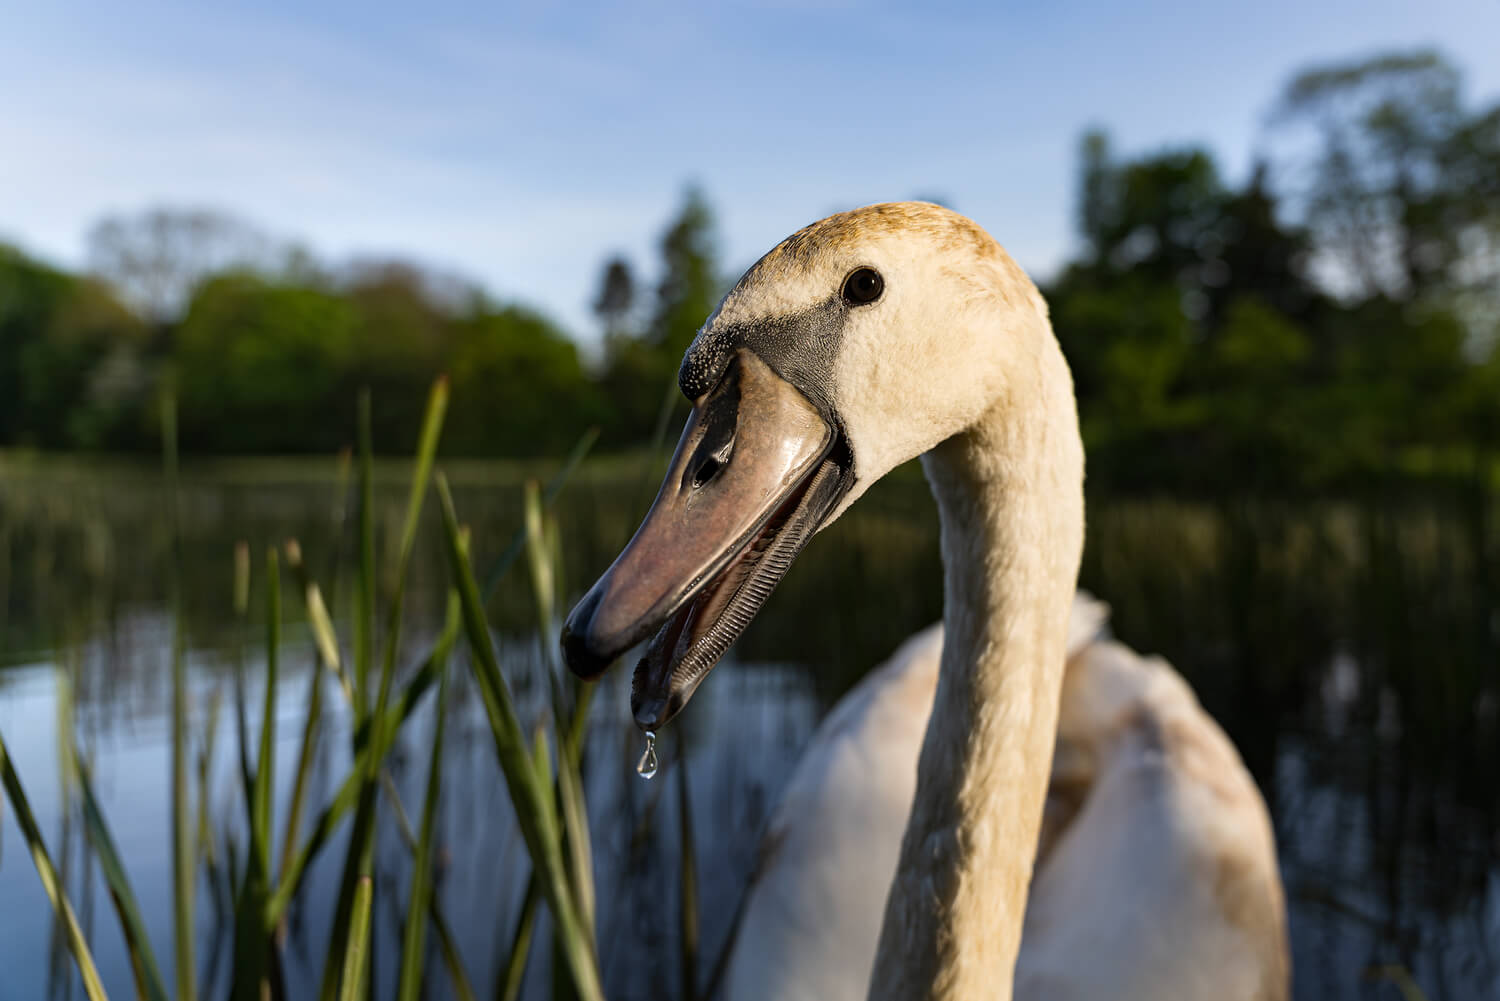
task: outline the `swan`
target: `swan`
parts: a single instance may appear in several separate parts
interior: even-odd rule
[[[1267,809],[1231,744],[1168,665],[1100,637],[1105,610],[1075,586],[1084,537],[1083,454],[1070,375],[1035,285],[981,226],[948,209],[923,203],[886,203],[832,216],[794,233],[751,267],[707,320],[682,361],[678,384],[694,405],[659,494],[634,537],[568,616],[560,639],[567,664],[583,678],[596,677],[624,652],[649,639],[633,677],[631,705],[638,727],[656,731],[672,718],[748,624],[805,544],[889,470],[918,455],[939,508],[945,598],[942,624],[914,638],[835,706],[803,757],[774,816],[727,971],[730,999],[1154,998],[1284,999],[1289,993],[1283,897]]]

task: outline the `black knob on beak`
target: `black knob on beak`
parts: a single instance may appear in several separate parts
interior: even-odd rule
[[[592,634],[592,621],[600,599],[597,587],[587,593],[569,615],[561,632],[560,643],[565,662],[576,675],[585,680],[593,680],[603,673],[615,659],[615,654],[606,650],[602,650]]]

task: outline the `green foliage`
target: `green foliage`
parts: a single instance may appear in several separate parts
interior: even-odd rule
[[[623,324],[624,310],[606,315],[606,363],[602,381],[605,392],[618,410],[611,443],[617,445],[648,441],[668,408],[679,399],[674,382],[682,356],[724,291],[719,272],[716,228],[711,208],[699,187],[688,187],[681,207],[660,238],[662,273],[656,292],[656,299],[646,328],[637,334],[628,333]],[[621,297],[618,275],[611,290],[612,263],[607,266],[599,303],[615,304]]]
[[[98,282],[68,275],[25,257],[14,249],[0,246],[0,441],[50,448],[97,448],[116,444],[119,428],[146,393],[142,356],[147,344],[143,325]]]
[[[607,338],[628,334],[629,317],[635,304],[635,281],[628,260],[616,255],[607,262],[601,278],[600,289],[593,306],[594,311],[600,320]]]
[[[1316,135],[1315,153],[1292,164],[1312,180],[1300,194],[1308,219],[1339,273],[1336,278],[1361,298],[1417,299],[1465,288],[1494,285],[1500,277],[1500,261],[1472,253],[1476,244],[1493,244],[1500,232],[1500,106],[1472,110],[1464,105],[1461,73],[1436,52],[1421,50],[1385,54],[1362,60],[1315,67],[1295,76],[1283,93],[1277,115],[1288,126],[1304,126]]]
[[[157,398],[169,388],[179,401],[182,448],[196,453],[329,453],[349,444],[349,414],[363,386],[382,400],[372,419],[373,436],[392,450],[411,450],[432,380],[447,372],[464,395],[450,423],[450,454],[533,456],[560,453],[591,425],[611,422],[614,412],[596,379],[585,370],[576,345],[541,314],[515,305],[494,305],[475,295],[446,298],[416,269],[394,264],[365,269],[349,284],[335,283],[307,269],[290,276],[240,270],[213,274],[186,291],[180,315],[149,328],[100,282],[51,269],[9,248],[0,248],[0,444],[63,449],[154,449]]]
[[[582,874],[569,874],[563,851],[564,820],[558,814],[543,732],[538,731],[536,748],[529,748],[515,710],[510,690],[499,668],[476,581],[447,484],[440,474],[437,480],[453,582],[462,603],[464,623],[472,656],[471,667],[482,696],[497,755],[542,894],[552,913],[557,937],[576,989],[583,1001],[603,1001],[591,925],[583,922],[579,901]],[[559,768],[574,768],[561,731],[565,723],[558,717]]]
[[[1309,338],[1286,315],[1253,298],[1240,298],[1232,303],[1214,345],[1213,362],[1226,385],[1243,385],[1262,389],[1272,387],[1290,377],[1310,355]]]
[[[344,373],[355,351],[356,312],[346,299],[321,289],[275,284],[253,275],[226,275],[202,285],[177,331],[174,367],[185,447],[255,453],[286,450],[293,441],[303,442],[301,449],[335,451],[344,438],[343,428],[324,419],[331,401],[340,399]],[[342,411],[348,412],[353,399],[345,396]]]
[[[576,346],[540,315],[517,306],[475,313],[456,327],[454,353],[450,369],[455,397],[450,445],[462,453],[528,456],[560,454],[591,425],[608,420],[610,412],[603,396],[584,371]]]
[[[555,785],[544,724],[537,730],[537,751],[524,739],[509,687],[491,644],[483,604],[445,481],[437,479],[456,589],[449,591],[445,626],[426,656],[410,671],[398,671],[405,585],[446,409],[447,383],[438,380],[426,404],[379,645],[368,636],[357,657],[379,658],[377,697],[358,692],[343,672],[338,639],[298,543],[286,543],[287,562],[305,603],[318,655],[313,678],[314,692],[324,665],[337,674],[353,720],[349,770],[309,831],[298,823],[309,772],[316,770],[309,747],[319,722],[320,702],[313,699],[299,757],[279,874],[273,860],[275,723],[281,644],[281,569],[277,550],[269,550],[265,566],[266,666],[261,724],[250,776],[251,740],[242,726],[238,739],[250,846],[243,857],[193,845],[185,767],[194,723],[202,723],[200,765],[215,752],[217,701],[204,721],[188,699],[181,644],[174,646],[172,689],[172,790],[176,998],[197,997],[192,900],[201,878],[226,887],[232,904],[230,997],[261,1000],[289,996],[282,974],[283,923],[311,862],[323,852],[350,812],[358,809],[344,855],[348,898],[338,907],[323,968],[327,996],[353,1001],[370,994],[372,900],[377,880],[391,893],[395,882],[372,866],[374,799],[385,788],[413,858],[398,986],[403,999],[421,995],[428,952],[424,945],[429,920],[454,991],[464,999],[475,995],[434,884],[439,868],[436,821],[443,763],[448,660],[464,625],[476,661],[472,666],[490,712],[494,741],[536,872],[534,884],[552,912],[553,930],[580,999],[602,999],[594,947],[592,861],[580,772],[590,686],[573,683],[567,689],[571,711],[555,701],[549,726],[557,758]],[[77,796],[88,846],[102,865],[140,998],[161,999],[167,994],[128,874],[75,743],[69,700],[59,698],[64,816]],[[67,867],[55,867],[0,735],[0,782],[56,914],[60,938],[72,954],[90,1001],[105,999],[84,922],[78,920],[67,893]],[[594,437],[589,433],[544,493],[533,485],[526,491],[527,527],[512,541],[511,555],[528,546],[538,612],[551,630],[559,580],[559,535],[547,512]],[[419,837],[412,834],[385,762],[398,734],[433,687],[439,690]],[[169,397],[163,409],[164,469],[174,534],[176,481],[175,407]],[[240,615],[248,601],[249,561],[242,545],[235,556],[235,607]],[[505,969],[524,972],[534,908]],[[361,479],[371,476],[368,408],[363,406]],[[361,579],[376,578],[373,548],[360,547]],[[488,576],[496,581],[515,557],[503,554]],[[366,490],[361,521],[370,523]]]
[[[73,954],[82,979],[87,997],[92,1001],[106,1001],[106,995],[90,950],[62,881],[47,849],[19,777],[14,770],[4,739],[0,735],[0,782],[15,812],[16,820],[25,839],[45,891],[61,922],[68,947]]]
[[[1415,50],[1314,67],[1284,87],[1268,140],[1295,139],[1237,185],[1205,149],[1181,145],[1122,159],[1098,128],[1081,138],[1076,216],[1082,251],[1047,290],[1056,331],[1073,368],[1095,484],[1291,488],[1408,470],[1403,454],[1481,452],[1500,446],[1495,349],[1500,340],[1500,108],[1466,101],[1461,73],[1436,53]],[[155,403],[170,389],[180,402],[182,446],[196,452],[330,452],[349,444],[348,416],[364,387],[381,403],[369,416],[373,438],[395,452],[412,450],[431,381],[447,374],[456,400],[446,431],[449,454],[554,455],[595,425],[607,447],[628,448],[659,438],[683,403],[674,381],[681,357],[724,289],[713,210],[702,190],[690,186],[659,237],[654,285],[618,254],[605,262],[592,304],[602,332],[602,358],[589,359],[545,316],[396,261],[331,271],[273,245],[249,226],[207,212],[159,210],[101,223],[91,236],[91,259],[145,321],[96,280],[74,277],[0,248],[0,445],[96,449],[154,447]]]
[[[1191,281],[1223,240],[1216,230],[1221,222],[1225,195],[1214,161],[1205,150],[1191,149],[1163,153],[1119,166],[1086,180],[1102,189],[1099,203],[1090,215],[1094,231],[1086,234],[1096,249],[1100,263],[1114,272],[1130,271],[1166,282]],[[1103,170],[1103,164],[1089,163],[1089,173]]]
[[[1487,356],[1495,340],[1500,229],[1500,109],[1474,112],[1463,107],[1458,72],[1432,53],[1416,52],[1315,69],[1294,78],[1282,100],[1281,121],[1313,125],[1318,140],[1308,161],[1305,142],[1274,171],[1260,163],[1240,191],[1226,185],[1207,151],[1182,148],[1117,162],[1102,131],[1083,140],[1078,217],[1087,252],[1048,290],[1055,328],[1073,367],[1094,482],[1172,489],[1297,489],[1316,484],[1394,474],[1406,456],[1459,447],[1478,456],[1495,447],[1500,426]],[[1309,187],[1274,193],[1269,177],[1312,177]]]
[[[1136,277],[1105,282],[1082,282],[1054,294],[1053,319],[1062,344],[1073,365],[1083,419],[1134,423],[1163,418],[1168,410],[1170,394],[1179,379],[1191,349],[1191,326],[1182,310],[1179,294],[1173,285],[1161,286]]]
[[[420,272],[409,266],[389,263],[367,270],[341,294],[353,309],[352,356],[341,372],[343,398],[351,403],[360,389],[367,389],[381,405],[370,417],[374,439],[403,454],[416,447],[412,432],[421,425],[429,384],[452,367],[456,327],[461,321],[460,310],[440,303]]]
[[[679,213],[663,234],[660,244],[664,273],[658,285],[656,306],[649,332],[649,340],[664,349],[668,355],[680,359],[703,322],[716,305],[722,291],[717,271],[717,239],[712,211],[701,189],[694,186],[687,189]]]

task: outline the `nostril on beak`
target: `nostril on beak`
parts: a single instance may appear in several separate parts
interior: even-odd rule
[[[701,487],[717,475],[722,467],[722,463],[716,456],[709,456],[699,465],[694,474],[693,483],[695,487]]]

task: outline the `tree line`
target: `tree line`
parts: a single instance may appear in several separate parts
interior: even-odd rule
[[[1500,105],[1472,107],[1458,70],[1436,53],[1414,51],[1314,68],[1293,77],[1276,101],[1262,157],[1242,184],[1227,181],[1209,150],[1188,146],[1119,158],[1104,131],[1089,131],[1080,144],[1076,218],[1081,250],[1043,290],[1075,377],[1094,482],[1188,487],[1310,485],[1399,470],[1454,468],[1490,452],[1500,434]],[[593,306],[604,337],[599,358],[584,358],[573,339],[541,313],[399,260],[328,265],[221,215],[165,210],[104,221],[90,235],[90,273],[69,274],[0,247],[0,446],[137,451],[157,449],[158,406],[168,391],[177,399],[182,448],[203,453],[328,453],[348,443],[355,398],[364,386],[373,391],[376,441],[391,451],[411,448],[427,386],[442,372],[454,383],[445,449],[452,454],[529,456],[560,453],[590,425],[604,428],[604,445],[623,449],[650,439],[673,417],[673,377],[683,351],[728,284],[709,200],[693,187],[659,238],[656,282],[643,283],[633,262],[619,256],[604,264]]]

